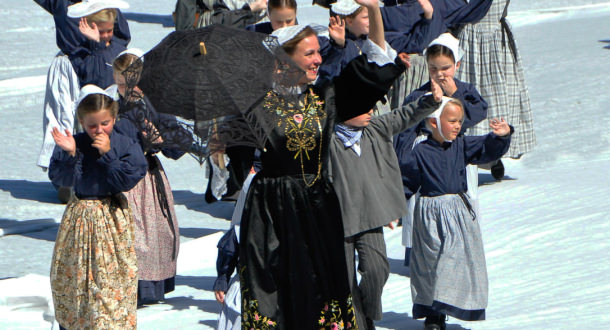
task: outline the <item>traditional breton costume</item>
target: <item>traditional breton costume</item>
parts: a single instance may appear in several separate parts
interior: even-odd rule
[[[174,208],[174,199],[170,185],[160,160],[155,154],[159,152],[171,159],[178,159],[186,152],[176,147],[151,147],[149,142],[145,144],[142,132],[146,131],[144,118],[156,127],[163,127],[163,131],[168,131],[169,126],[179,127],[174,116],[157,113],[145,95],[139,100],[128,103],[123,97],[119,101],[120,106],[119,116],[114,128],[117,132],[129,137],[138,142],[148,163],[148,169],[144,178],[134,187],[125,193],[134,217],[135,229],[135,248],[138,261],[138,304],[163,300],[165,294],[174,290],[175,282],[176,266],[180,242],[179,227]],[[140,49],[129,49],[118,55],[129,54],[134,55],[141,59],[144,54]]]
[[[406,161],[401,167],[407,198],[419,191],[420,196],[416,203],[413,222],[413,248],[411,252],[410,268],[414,318],[435,317],[446,315],[469,321],[485,319],[485,309],[487,305],[488,286],[486,265],[482,239],[479,224],[480,218],[474,210],[467,188],[465,168],[467,164],[485,163],[500,157],[508,150],[510,143],[510,134],[502,137],[491,133],[485,136],[459,136],[453,141],[438,142],[430,136],[415,146]],[[440,117],[449,99],[445,97],[441,106],[431,117],[440,122]]]
[[[127,201],[122,192],[130,190],[144,177],[147,167],[146,160],[138,144],[127,137],[113,131],[109,136],[111,149],[101,157],[97,149],[91,146],[92,140],[85,132],[74,135],[77,155],[73,156],[56,146],[49,168],[49,177],[53,183],[62,186],[73,186],[75,194],[67,205],[58,231],[52,260],[50,276],[56,319],[61,326],[67,328],[136,329],[137,262],[134,246],[134,237],[132,217]],[[97,86],[87,85],[81,91],[80,101],[89,94],[108,94]]]

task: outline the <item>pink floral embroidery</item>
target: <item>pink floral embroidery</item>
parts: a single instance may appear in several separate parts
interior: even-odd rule
[[[293,118],[296,123],[299,124],[301,123],[303,119],[303,115],[301,114],[296,114],[292,116],[294,117]]]

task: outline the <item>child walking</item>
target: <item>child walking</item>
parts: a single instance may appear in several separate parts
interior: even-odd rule
[[[392,143],[392,137],[410,126],[418,123],[439,106],[443,91],[436,85],[435,95],[429,95],[384,115],[374,116],[372,108],[378,100],[382,98],[397,77],[404,69],[390,62],[378,68],[376,76],[371,76],[370,85],[363,89],[356,88],[349,83],[354,63],[371,66],[364,57],[360,56],[347,66],[337,80],[339,85],[347,88],[337,88],[337,122],[331,143],[330,150],[332,181],[340,203],[343,221],[345,250],[350,284],[359,327],[363,329],[375,329],[374,321],[379,320],[383,317],[381,299],[384,285],[389,275],[390,268],[387,258],[383,229],[384,224],[393,227],[393,221],[405,215],[406,211],[405,207],[406,203],[400,178],[400,171]],[[397,53],[386,44],[388,62]],[[355,255],[356,250],[358,254],[358,263],[357,270],[361,276],[360,282],[357,281]]]
[[[465,114],[464,107],[458,99],[444,97],[439,109],[432,114],[426,122],[427,139],[416,145],[401,168],[407,197],[411,197],[419,189],[420,196],[416,203],[413,224],[413,247],[411,253],[411,290],[413,302],[413,318],[426,318],[424,330],[445,330],[445,317],[449,315],[467,321],[484,320],[487,305],[488,285],[486,265],[479,221],[467,191],[465,168],[467,164],[485,163],[499,158],[508,150],[513,129],[502,119],[489,121],[493,131],[485,136],[464,136],[459,134]]]
[[[430,74],[430,81],[411,93],[405,99],[405,105],[431,91],[432,82],[436,82],[441,88],[445,96],[456,98],[462,102],[465,115],[460,134],[464,134],[467,130],[486,118],[487,114],[487,104],[475,88],[471,84],[454,79],[455,71],[460,67],[461,53],[458,40],[449,33],[445,33],[432,41],[424,53]],[[411,128],[399,134],[394,141],[397,155],[400,163],[404,163],[412,149],[417,137],[422,134],[423,122],[416,126]],[[411,246],[412,219],[411,217],[416,197],[409,202],[407,217],[403,218],[403,243],[406,247],[405,258],[405,266],[409,265],[409,250]],[[474,209],[478,211],[478,179],[477,166],[470,165],[466,167],[468,183],[468,193],[473,201]]]
[[[138,261],[138,305],[164,300],[165,294],[174,291],[177,260],[180,240],[179,227],[174,208],[174,201],[172,191],[160,160],[155,154],[159,152],[171,159],[179,159],[185,152],[186,148],[181,148],[177,145],[163,146],[159,144],[170,138],[162,133],[171,126],[176,130],[180,129],[175,117],[169,115],[156,113],[149,100],[142,93],[138,99],[131,95],[126,95],[126,84],[123,72],[134,63],[139,64],[143,55],[141,50],[133,48],[120,53],[113,63],[114,75],[120,96],[119,117],[115,126],[116,131],[137,141],[148,163],[148,169],[144,178],[134,187],[125,193],[134,217],[135,229],[135,248]],[[192,144],[192,138],[184,142],[185,146]],[[186,130],[181,137],[190,137]],[[163,127],[162,132],[156,131],[157,127]]]
[[[88,85],[82,88],[77,108],[77,116],[85,132],[73,136],[69,130],[65,130],[65,135],[54,127],[53,137],[57,145],[49,166],[49,177],[53,183],[62,186],[74,186],[74,194],[66,207],[57,236],[52,261],[50,278],[56,319],[62,328],[71,329],[136,329],[137,262],[133,242],[132,216],[125,198],[121,193],[134,187],[145,176],[147,164],[139,145],[130,139],[113,131],[119,105],[107,92],[96,86]]]

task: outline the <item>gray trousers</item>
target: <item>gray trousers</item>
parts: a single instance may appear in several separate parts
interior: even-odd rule
[[[355,311],[359,328],[366,329],[366,324],[365,317],[374,320],[380,320],[382,317],[382,308],[381,299],[383,288],[389,276],[390,267],[387,259],[386,248],[383,232],[383,228],[379,227],[350,237],[345,238],[345,252],[351,289]],[[361,276],[361,281],[358,283],[355,271],[355,252],[358,251],[358,267],[357,269]]]

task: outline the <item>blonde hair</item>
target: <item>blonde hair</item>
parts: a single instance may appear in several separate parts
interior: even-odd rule
[[[456,98],[451,98],[445,105],[443,109],[444,110],[450,104],[451,104],[458,107],[462,110],[462,122],[464,121],[465,113],[463,102],[460,100]],[[435,129],[430,125],[430,121],[431,119],[435,119],[436,121],[435,117],[429,117],[425,122],[425,127],[431,132]],[[441,124],[437,122],[437,127]],[[441,114],[442,116],[442,111]]]
[[[95,23],[97,24],[100,23],[114,22],[116,20],[117,14],[117,10],[114,8],[107,8],[109,9],[104,9],[89,15],[86,18],[88,24]]]
[[[89,94],[78,104],[77,109],[77,116],[79,120],[83,120],[85,116],[92,113],[96,113],[102,110],[108,110],[113,118],[116,118],[119,108],[119,104],[110,97],[106,95],[100,94]]]

